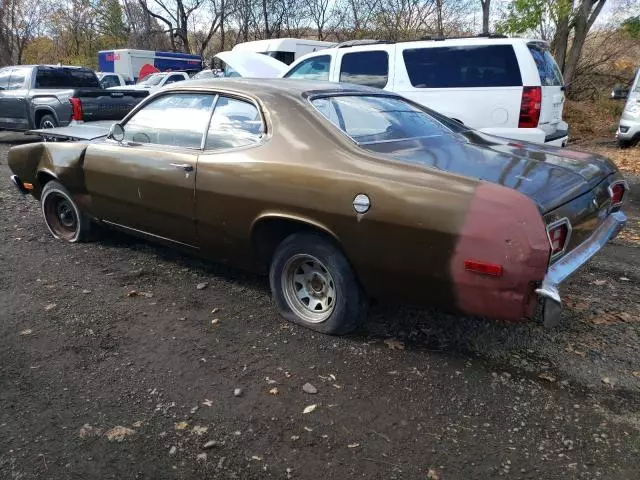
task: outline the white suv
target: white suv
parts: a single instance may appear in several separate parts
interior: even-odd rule
[[[282,77],[348,82],[381,88],[397,93],[483,132],[514,139],[560,146],[565,146],[568,138],[568,124],[562,120],[564,88],[561,72],[549,52],[545,42],[515,38],[492,36],[486,37],[438,39],[398,43],[378,41],[352,41],[305,55],[292,64]]]

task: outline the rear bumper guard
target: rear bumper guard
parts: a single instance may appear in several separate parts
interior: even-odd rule
[[[605,220],[593,233],[589,238],[550,266],[540,288],[536,289],[536,293],[544,300],[542,319],[545,326],[553,326],[557,324],[560,318],[562,302],[559,290],[559,285],[568,278],[605,246],[607,242],[615,237],[627,222],[627,217],[622,211],[611,213]]]

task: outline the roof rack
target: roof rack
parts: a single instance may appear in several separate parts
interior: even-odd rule
[[[387,40],[371,39],[361,39],[359,40],[351,40],[340,43],[336,45],[336,48],[345,48],[349,47],[366,45],[379,44],[385,44],[394,43]]]
[[[462,39],[483,38],[498,39],[502,39],[509,38],[505,35],[496,33],[490,33],[488,34],[480,34],[472,36],[436,36],[430,35],[421,37],[420,40],[437,41],[442,41],[452,39]]]

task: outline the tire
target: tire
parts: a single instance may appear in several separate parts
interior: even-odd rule
[[[50,114],[46,114],[41,117],[41,118],[39,122],[38,129],[54,128],[58,127],[58,123],[54,116]]]
[[[80,211],[69,192],[62,184],[55,180],[51,180],[44,186],[41,196],[41,207],[43,216],[48,229],[54,238],[66,241],[70,243],[77,243],[89,240],[91,231],[92,223],[91,219],[85,214]]]
[[[287,320],[325,334],[340,335],[345,334],[357,328],[367,315],[368,300],[347,260],[339,248],[320,234],[310,233],[297,233],[288,237],[278,246],[271,262],[269,276],[272,295],[280,314]]]

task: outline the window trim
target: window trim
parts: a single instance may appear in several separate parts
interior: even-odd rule
[[[177,94],[200,94],[213,96],[214,100],[211,107],[207,123],[199,147],[184,147],[167,144],[157,144],[130,142],[120,142],[107,138],[106,141],[112,142],[129,147],[155,147],[160,146],[183,151],[185,150],[204,153],[207,152],[212,153],[224,151],[225,152],[257,146],[264,144],[270,137],[271,130],[268,126],[268,122],[260,105],[255,99],[237,92],[226,91],[222,89],[214,91],[195,89],[171,89],[173,90],[163,91],[149,97],[145,101],[138,104],[120,123],[123,127],[141,110],[154,101],[168,95]],[[263,132],[261,140],[252,145],[218,150],[206,150],[205,148],[208,131],[216,105],[220,96],[226,96],[250,103],[258,110],[263,127]]]
[[[356,85],[367,86],[372,88],[376,88],[385,89],[389,84],[390,77],[391,71],[391,65],[389,53],[387,50],[381,49],[369,49],[371,50],[352,51],[350,52],[348,51],[342,54],[340,58],[340,64],[338,70],[338,82],[343,83],[351,83]],[[350,82],[346,80],[342,80],[343,67],[344,59],[351,55],[364,54],[368,54],[371,53],[384,53],[386,57],[386,80],[384,86],[377,86],[369,85],[362,83],[358,83]]]
[[[357,141],[328,119],[313,103],[314,100],[325,98],[348,96],[379,97],[386,98],[391,98],[405,102],[423,112],[430,117],[452,135],[460,133],[453,130],[443,123],[435,116],[434,116],[423,106],[407,98],[391,93],[351,92],[332,92],[330,93],[321,93],[308,95],[306,98],[316,115],[320,117],[324,123],[329,124],[331,128],[335,129],[343,136],[349,140],[355,145],[361,148],[367,143],[361,143]]]

